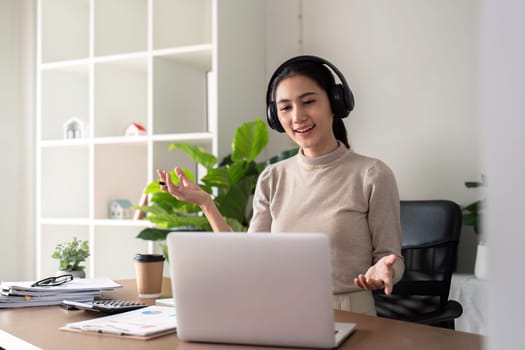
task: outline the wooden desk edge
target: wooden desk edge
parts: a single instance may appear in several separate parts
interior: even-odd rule
[[[53,307],[37,307],[21,309],[8,309],[0,310],[0,328],[9,333],[43,349],[71,349],[80,350],[98,348],[99,350],[124,348],[131,350],[149,348],[153,349],[212,350],[229,349],[233,346],[227,345],[188,343],[179,341],[175,334],[159,337],[145,342],[121,337],[109,337],[102,335],[89,336],[72,332],[60,331],[59,328],[70,322],[74,322],[94,317],[86,311],[67,311],[55,306]],[[384,319],[370,316],[340,311],[335,311],[335,319],[339,322],[352,322],[357,324],[357,330],[339,348],[340,350],[351,349],[358,349],[363,350],[385,348],[392,350],[403,350],[421,348],[428,350],[454,349],[483,349],[483,337],[475,334],[461,332],[404,322]],[[123,287],[112,291],[104,292],[104,296],[118,299],[139,300],[149,304],[154,304],[156,299],[139,299],[137,294],[135,280],[117,280]],[[169,278],[164,278],[161,298],[171,297],[171,283]],[[234,346],[236,350],[273,349],[266,347]]]

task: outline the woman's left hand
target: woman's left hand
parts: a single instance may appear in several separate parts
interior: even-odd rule
[[[358,287],[369,290],[384,288],[386,296],[392,294],[393,284],[393,277],[394,271],[393,266],[397,259],[396,254],[391,254],[383,257],[375,264],[369,268],[365,274],[360,274],[358,277],[354,278],[354,282]]]

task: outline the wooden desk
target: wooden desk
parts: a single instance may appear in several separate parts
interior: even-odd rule
[[[36,307],[21,309],[8,309],[0,310],[0,329],[10,333],[43,349],[48,350],[72,349],[76,350],[93,349],[121,349],[132,350],[136,349],[195,350],[223,350],[227,349],[246,350],[261,349],[268,350],[276,348],[190,343],[179,341],[176,334],[169,335],[146,341],[129,339],[105,335],[82,334],[58,330],[67,323],[79,321],[93,317],[93,313],[82,311],[66,311],[57,306],[52,307]],[[469,349],[482,349],[483,337],[478,335],[368,316],[346,312],[336,311],[336,321],[357,323],[357,330],[339,349],[366,350],[389,349],[387,350],[434,349],[460,350]],[[112,298],[138,300],[134,279],[118,282],[123,284],[125,288],[103,294]],[[169,282],[166,278],[163,285],[163,292],[162,297],[169,297],[171,293]],[[140,301],[152,302],[144,299]]]

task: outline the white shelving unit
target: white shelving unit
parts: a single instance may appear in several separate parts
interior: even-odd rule
[[[228,153],[234,130],[242,122],[264,117],[264,28],[262,3],[231,0],[37,0],[37,119],[36,268],[38,278],[55,273],[58,262],[50,257],[56,244],[77,237],[90,242],[91,256],[88,260],[87,276],[105,275],[114,278],[134,277],[133,256],[138,252],[151,251],[155,247],[135,237],[138,232],[149,225],[149,221],[117,220],[108,218],[108,202],[117,199],[127,199],[137,205],[145,185],[156,177],[155,168],[171,169],[176,165],[196,169],[196,165],[182,153],[168,150],[169,143],[178,142],[192,142],[221,157]],[[71,118],[76,118],[85,126],[81,138],[65,139],[64,126]],[[145,136],[124,136],[124,131],[134,121],[146,127]]]

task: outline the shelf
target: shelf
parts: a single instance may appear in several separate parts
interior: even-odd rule
[[[184,142],[204,142],[213,140],[213,134],[209,132],[205,132],[201,133],[196,133],[174,134],[161,134],[152,136],[153,141],[161,141]]]
[[[117,136],[113,137],[100,137],[93,140],[94,145],[99,145],[122,144],[144,144],[149,140],[148,136]]]
[[[100,226],[109,227],[117,226],[120,227],[140,227],[138,228],[152,227],[151,221],[145,220],[122,219],[97,219],[93,222],[96,227],[102,227]]]
[[[43,225],[56,225],[77,226],[87,226],[90,224],[90,220],[87,218],[70,218],[58,217],[52,218],[42,217],[39,222]]]
[[[39,66],[42,71],[46,71],[61,70],[65,72],[76,73],[84,72],[86,75],[89,71],[89,67],[90,61],[87,57],[82,59],[69,60],[63,61],[59,61],[47,63],[41,63]]]
[[[81,146],[87,146],[91,144],[101,144],[99,145],[108,144],[135,144],[146,143],[150,139],[146,136],[117,136],[115,137],[102,137],[94,139],[89,138],[71,139],[67,139],[47,140],[41,141],[40,146],[43,148],[53,148]],[[185,136],[179,136],[180,138],[185,139]]]
[[[91,141],[87,138],[81,138],[77,139],[63,139],[49,140],[45,140],[40,142],[40,146],[43,148],[49,148],[72,147],[84,147],[89,146],[90,142]]]
[[[264,109],[263,100],[246,86],[264,86],[264,64],[260,64],[264,56],[261,13],[264,7],[259,3],[242,0],[37,0],[36,109],[36,141],[36,278],[55,273],[58,263],[49,257],[57,243],[68,241],[75,235],[80,239],[89,240],[92,255],[88,261],[87,275],[91,277],[107,275],[113,278],[134,277],[133,256],[138,252],[160,252],[160,245],[135,238],[142,228],[153,226],[148,220],[110,219],[108,204],[115,200],[126,199],[136,206],[143,196],[144,187],[157,178],[156,169],[172,170],[176,165],[191,170],[201,179],[205,171],[180,149],[167,150],[172,143],[191,143],[218,157],[220,131],[224,139],[231,140],[230,132],[243,122],[255,119]],[[135,122],[146,128],[127,137],[125,130]],[[244,73],[235,77],[237,69]]]
[[[134,227],[138,227],[142,228],[147,227],[152,227],[151,221],[145,220],[121,219],[98,219],[92,220],[88,218],[66,218],[62,217],[52,218],[47,218],[43,217],[40,221],[41,225],[56,226],[87,226],[93,224],[96,226],[113,226]]]
[[[186,46],[168,49],[161,49],[153,51],[153,55],[156,57],[172,60],[184,65],[192,66],[202,71],[207,72],[212,71],[212,44],[201,44],[203,45]]]
[[[88,146],[91,144],[99,145],[122,144],[144,144],[151,140],[155,142],[184,143],[193,143],[208,144],[212,142],[214,134],[207,132],[201,133],[168,134],[153,135],[129,136],[100,137],[93,139],[89,138],[69,139],[44,140],[39,143],[42,148],[80,147]]]

